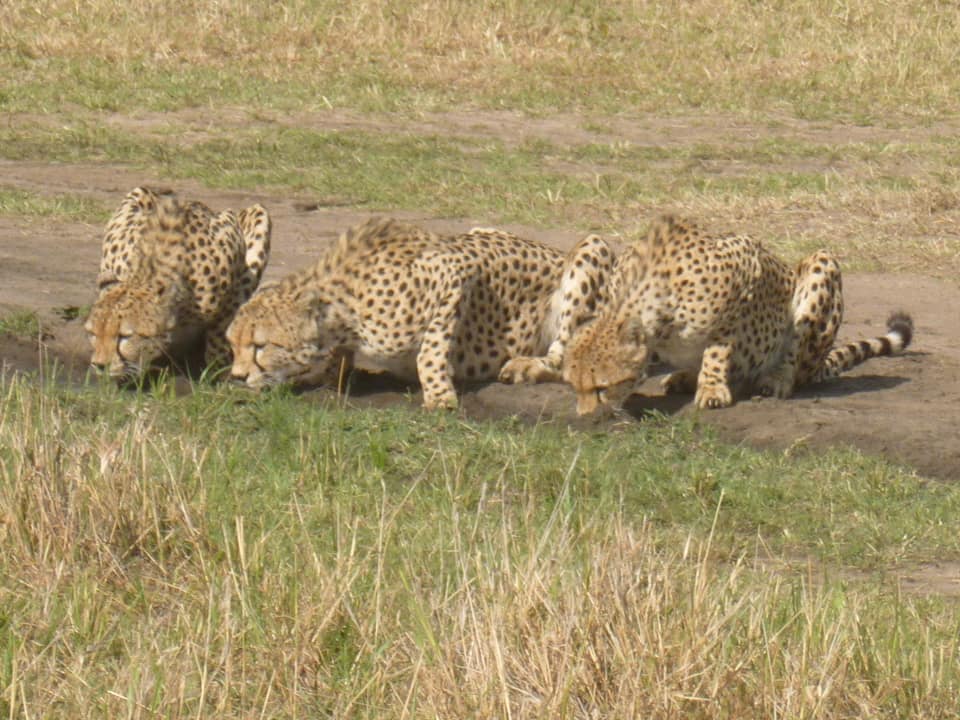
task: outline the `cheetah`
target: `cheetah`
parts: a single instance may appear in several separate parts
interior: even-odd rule
[[[256,293],[238,312],[226,334],[234,353],[233,377],[255,390],[282,383],[298,385],[336,384],[356,358],[408,381],[418,380],[423,390],[425,409],[458,407],[454,381],[541,382],[560,379],[564,349],[573,331],[595,312],[605,275],[612,268],[613,254],[598,236],[587,236],[566,255],[553,248],[500,230],[479,228],[454,236],[440,236],[391,219],[374,218],[343,233],[336,244],[314,265]]]
[[[172,191],[137,187],[127,194],[105,228],[97,287],[99,294],[84,325],[93,347],[91,365],[119,381],[130,381],[142,377],[157,360],[203,347],[205,364],[212,369],[227,369],[233,360],[224,333],[237,308],[250,297],[258,285],[270,256],[271,220],[265,208],[258,203],[235,214],[229,210],[217,214],[201,202],[181,202]]]
[[[577,414],[587,414],[602,406],[616,406],[644,376],[651,354],[678,369],[663,380],[665,392],[694,393],[697,408],[720,408],[732,405],[735,391],[746,388],[765,396],[789,397],[797,386],[817,383],[835,376],[873,357],[900,353],[910,344],[914,323],[905,312],[890,315],[885,336],[834,347],[843,312],[841,274],[838,262],[825,251],[817,251],[792,269],[755,240],[739,235],[711,236],[692,223],[666,215],[654,222],[645,241],[621,253],[611,284],[612,299],[593,322],[583,325],[571,340],[564,362],[563,377],[577,392]]]

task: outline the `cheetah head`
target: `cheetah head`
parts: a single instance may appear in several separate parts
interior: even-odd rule
[[[577,397],[577,414],[582,415],[591,413],[600,408],[619,406],[631,393],[636,383],[644,379],[648,356],[648,350],[635,326],[607,318],[601,318],[580,328],[574,336],[564,359],[563,379],[574,387]]]
[[[264,286],[240,308],[227,330],[226,336],[233,353],[232,377],[255,390],[282,384],[304,385],[328,384],[338,371],[340,356],[336,343],[322,331],[324,307],[311,295],[291,295],[283,291],[282,286]]]
[[[102,280],[100,296],[93,306],[84,326],[92,346],[91,365],[99,371],[104,371],[117,381],[130,381],[142,376],[158,359],[168,356],[177,327],[178,309],[185,300],[188,293],[180,277],[169,279],[155,277],[143,282],[118,282],[112,279]]]

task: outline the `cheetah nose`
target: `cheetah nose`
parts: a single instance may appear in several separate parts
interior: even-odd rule
[[[248,377],[248,373],[241,368],[235,366],[231,368],[231,378],[233,382],[243,384]]]
[[[106,363],[95,361],[91,361],[90,365],[93,369],[99,373],[101,373],[105,371],[107,367]]]

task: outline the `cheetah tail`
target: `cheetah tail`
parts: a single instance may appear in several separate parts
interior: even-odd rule
[[[891,313],[887,323],[887,333],[881,336],[848,344],[832,349],[825,360],[817,380],[827,379],[838,375],[874,357],[897,355],[904,351],[912,341],[913,331],[913,322],[910,315],[901,311]]]

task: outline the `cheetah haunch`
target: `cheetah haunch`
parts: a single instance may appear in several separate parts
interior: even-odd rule
[[[573,338],[564,361],[563,378],[576,389],[578,414],[586,414],[603,405],[618,404],[644,376],[651,353],[678,369],[662,381],[666,392],[694,392],[697,408],[720,408],[732,405],[735,392],[743,387],[767,396],[789,397],[796,387],[833,377],[872,357],[899,353],[910,344],[913,328],[911,317],[900,312],[890,316],[886,335],[834,348],[843,310],[841,275],[838,262],[823,250],[808,257],[793,270],[748,236],[710,236],[692,224],[666,215],[653,224],[646,240],[621,254],[611,284],[613,297],[595,321],[582,327]]]
[[[215,213],[201,202],[180,202],[173,193],[137,187],[126,196],[106,226],[98,282],[99,295],[85,324],[93,349],[91,364],[118,380],[128,381],[142,376],[157,360],[186,352],[203,341],[205,363],[212,368],[229,367],[232,360],[224,332],[238,307],[247,300],[256,289],[269,258],[271,223],[266,209],[256,204],[235,215],[231,210]]]
[[[458,236],[442,237],[393,220],[371,220],[346,232],[314,266],[290,276],[277,285],[261,288],[239,312],[226,333],[234,352],[233,376],[255,389],[276,384],[336,384],[344,361],[349,366],[355,355],[399,377],[421,382],[425,408],[452,408],[458,406],[454,382],[499,379],[506,382],[559,380],[564,348],[573,330],[593,313],[613,257],[605,243],[594,235],[583,240],[566,256],[552,248],[498,230],[476,229]]]

